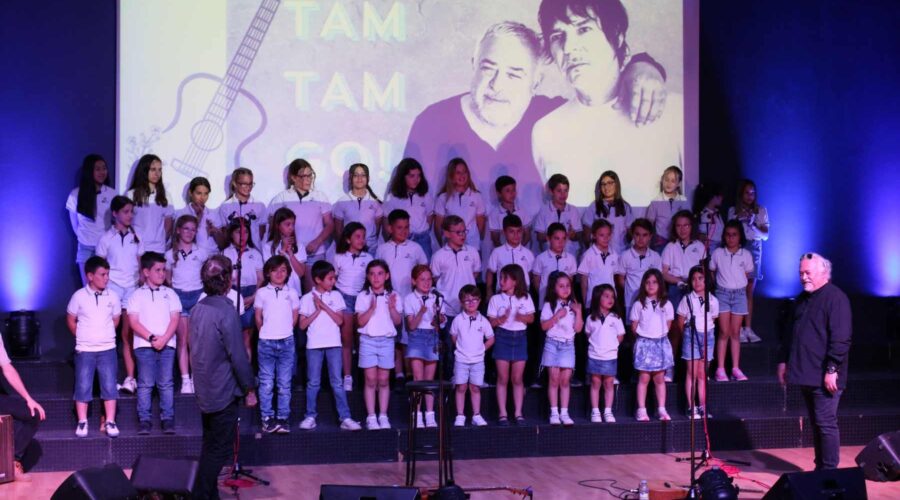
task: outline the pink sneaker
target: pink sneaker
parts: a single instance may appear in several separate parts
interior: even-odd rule
[[[738,368],[733,368],[732,371],[732,376],[735,381],[744,381],[748,380],[748,377]],[[717,378],[718,376],[718,371],[717,373]]]
[[[715,380],[718,382],[725,382],[729,381],[729,378],[723,368],[720,368],[716,370],[715,375]]]

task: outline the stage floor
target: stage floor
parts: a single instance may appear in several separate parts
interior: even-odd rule
[[[579,481],[594,479],[616,479],[619,486],[635,488],[640,479],[665,480],[679,485],[688,482],[688,463],[678,463],[673,459],[687,454],[641,454],[593,456],[468,460],[455,462],[455,477],[462,487],[509,486],[515,488],[532,487],[537,499],[555,499],[613,498],[605,492],[579,485]],[[272,486],[260,486],[240,491],[240,499],[269,499],[274,498],[317,499],[321,484],[401,484],[404,480],[405,468],[403,463],[361,463],[355,464],[270,466],[256,468],[255,473],[272,482]],[[782,473],[812,469],[813,455],[811,448],[721,452],[716,458],[731,458],[752,462],[752,467],[743,467],[736,482],[742,489],[741,499],[761,498],[763,493],[749,493],[744,490],[763,490],[772,485]],[[0,486],[0,497],[15,499],[49,498],[70,472],[31,473],[32,483],[11,483]],[[879,483],[867,481],[869,499],[883,500],[900,498],[900,483]],[[420,463],[417,485],[426,486],[436,482],[436,462]],[[851,467],[862,446],[848,446],[841,449],[841,466]],[[510,493],[486,492],[472,494],[473,499],[512,499],[521,497]],[[230,490],[221,489],[223,498],[236,498]],[[606,486],[610,483],[597,481],[590,484]]]

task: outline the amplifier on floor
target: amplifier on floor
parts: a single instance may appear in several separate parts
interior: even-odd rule
[[[121,467],[115,464],[108,464],[103,467],[86,468],[73,473],[60,485],[52,496],[52,500],[103,500],[138,499],[138,493],[132,486]]]
[[[832,469],[816,471],[787,473],[783,474],[775,484],[763,498],[763,500],[817,500],[821,499],[840,500],[864,500],[868,499],[864,475],[861,467],[850,468]]]
[[[420,500],[421,498],[418,488],[412,487],[386,486],[339,485],[321,485],[319,500]]]
[[[863,469],[866,479],[880,482],[900,480],[900,431],[881,434],[867,445],[856,457],[856,463]]]
[[[135,489],[142,493],[154,493],[190,497],[193,488],[199,465],[197,460],[165,458],[141,455],[134,464],[131,479],[131,483]]]

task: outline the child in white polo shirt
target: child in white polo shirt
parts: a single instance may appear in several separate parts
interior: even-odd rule
[[[465,427],[465,400],[466,390],[469,389],[472,408],[472,424],[476,426],[486,426],[487,422],[480,414],[480,389],[484,382],[484,359],[486,350],[494,344],[494,335],[489,320],[479,313],[481,294],[476,285],[470,284],[460,288],[457,298],[462,305],[462,311],[454,319],[450,328],[451,339],[455,346],[455,355],[453,381],[456,386],[455,394],[457,413],[454,423],[456,427]]]
[[[604,284],[615,286],[615,273],[619,265],[619,254],[610,248],[612,238],[613,228],[611,223],[605,219],[596,219],[591,226],[592,244],[583,252],[577,271],[579,278],[582,294],[586,304],[591,304],[593,290],[598,286]]]
[[[335,286],[341,294],[346,306],[344,313],[344,320],[341,326],[342,350],[342,360],[344,377],[343,382],[345,392],[351,392],[353,387],[352,368],[352,354],[356,329],[356,320],[354,314],[356,300],[365,283],[366,273],[366,268],[373,258],[366,250],[366,228],[358,222],[350,222],[344,226],[341,236],[336,242],[335,247],[336,251],[331,260],[335,268],[336,280]]]
[[[636,421],[649,421],[646,405],[647,388],[652,378],[654,385],[658,408],[658,416],[661,421],[667,421],[671,419],[665,407],[666,395],[665,371],[674,364],[673,352],[667,335],[674,317],[674,307],[667,299],[667,291],[664,285],[661,272],[657,269],[648,269],[642,278],[640,288],[630,314],[632,330],[637,336],[633,352],[634,368],[638,373]]]
[[[502,268],[510,264],[516,264],[525,272],[524,279],[526,290],[530,290],[530,278],[529,273],[533,267],[535,258],[533,253],[523,245],[525,230],[522,219],[517,215],[513,214],[503,217],[502,225],[505,242],[492,250],[488,260],[486,276],[486,291],[489,298],[500,289],[499,280],[495,279]]]
[[[226,231],[227,239],[231,244],[223,250],[223,255],[229,259],[234,267],[233,274],[233,288],[237,289],[246,309],[241,316],[241,322],[246,350],[248,358],[252,359],[251,350],[251,338],[254,321],[253,316],[253,304],[256,292],[263,280],[263,267],[264,263],[261,252],[255,247],[251,233],[251,226],[243,219],[232,220]]]
[[[422,166],[415,158],[403,158],[396,167],[388,188],[388,192],[383,207],[384,213],[390,214],[393,210],[400,209],[404,210],[410,215],[410,239],[420,245],[426,256],[430,260],[432,253],[432,224],[434,216],[434,197],[429,191],[428,182],[424,175]]]
[[[618,349],[625,336],[625,329],[622,320],[614,311],[616,304],[616,293],[612,284],[603,284],[595,287],[591,294],[590,314],[585,323],[585,332],[589,337],[588,360],[587,372],[591,374],[591,402],[592,406],[591,423],[599,423],[604,420],[608,423],[616,423],[612,408],[617,370]],[[601,416],[599,406],[601,384],[604,390],[604,410]]]
[[[291,273],[290,264],[285,256],[276,255],[266,261],[263,272],[265,278],[264,285],[257,291],[254,303],[256,325],[259,330],[259,339],[257,349],[257,356],[259,368],[259,398],[263,433],[290,433],[290,417],[291,385],[295,359],[295,341],[293,335],[293,329],[299,313],[300,302],[297,292],[287,284]],[[273,394],[276,381],[278,394],[277,403],[277,415],[272,405]]]
[[[357,222],[365,226],[367,238],[366,242],[369,253],[374,253],[378,248],[383,216],[382,202],[375,194],[369,184],[370,178],[368,165],[360,163],[355,163],[348,168],[349,191],[333,204],[332,214],[334,222],[335,237],[339,238],[346,223]]]
[[[76,338],[75,355],[75,388],[74,397],[78,423],[76,429],[76,437],[86,437],[88,433],[87,414],[88,404],[92,399],[93,380],[95,371],[100,379],[101,397],[104,402],[106,421],[105,431],[109,437],[116,437],[120,433],[116,424],[116,377],[117,365],[115,329],[120,320],[122,309],[118,295],[107,288],[110,266],[104,258],[92,255],[85,263],[84,272],[88,284],[74,293],[69,302],[67,309],[67,326]]]
[[[478,249],[466,244],[466,235],[469,231],[461,218],[454,215],[450,215],[443,219],[442,230],[447,243],[433,255],[431,265],[432,273],[436,281],[436,289],[445,297],[444,312],[450,322],[452,317],[460,313],[459,291],[463,286],[476,283],[476,279],[481,269],[481,259]]]
[[[684,296],[677,308],[679,329],[687,334],[682,345],[682,359],[686,360],[687,367],[685,383],[685,389],[689,403],[688,414],[689,418],[709,417],[705,410],[706,400],[706,365],[712,359],[715,342],[715,320],[719,314],[719,302],[713,294],[709,295],[708,311],[705,303],[706,287],[706,277],[702,267],[696,266],[689,271],[689,282],[693,292]],[[695,383],[698,405],[694,404],[693,393]]]
[[[550,405],[550,425],[562,424],[568,426],[574,425],[574,421],[570,418],[568,410],[571,377],[575,367],[575,336],[583,329],[583,307],[575,298],[573,280],[572,276],[560,271],[554,271],[550,276],[547,286],[546,302],[543,303],[540,318],[540,327],[547,333],[542,356],[541,365],[549,369],[548,398]]]
[[[166,276],[165,259],[162,254],[155,252],[147,252],[141,256],[141,272],[144,279],[144,285],[134,292],[128,304],[128,318],[134,333],[134,345],[138,368],[137,410],[140,423],[138,433],[144,435],[149,434],[151,430],[151,401],[153,388],[156,387],[159,394],[160,416],[162,431],[167,434],[175,434],[174,417],[174,400],[173,367],[175,356],[175,333],[179,320],[182,307],[179,298],[172,289],[164,286]]]
[[[516,181],[512,176],[502,175],[495,180],[495,189],[499,204],[491,206],[488,212],[488,226],[494,249],[509,241],[505,237],[506,227],[504,221],[507,216],[516,216],[520,222],[521,233],[518,244],[528,245],[531,240],[531,225],[533,218],[532,213],[525,210],[517,203],[517,186]]]
[[[445,183],[442,190],[436,199],[434,208],[435,218],[434,228],[438,243],[446,242],[448,237],[443,229],[445,225],[444,221],[451,216],[457,216],[464,221],[464,227],[468,229],[466,236],[465,243],[480,251],[486,228],[486,209],[483,197],[472,180],[467,163],[461,158],[454,158],[447,164]]]
[[[655,228],[655,234],[651,246],[656,252],[662,252],[667,242],[666,238],[670,233],[670,228],[674,215],[680,211],[685,210],[690,211],[690,205],[682,192],[682,186],[683,172],[678,166],[669,166],[664,171],[660,179],[658,195],[650,203],[644,216],[653,223]]]
[[[720,306],[719,325],[720,329],[716,347],[717,370],[715,376],[716,381],[728,381],[729,378],[725,371],[725,355],[730,351],[732,359],[732,368],[731,379],[744,382],[747,378],[739,368],[740,358],[740,329],[744,318],[748,313],[747,292],[748,278],[754,270],[753,257],[750,251],[745,248],[746,239],[741,221],[735,219],[727,222],[723,232],[723,246],[716,249],[711,255],[709,269],[716,273],[717,286],[715,294]]]
[[[536,257],[532,269],[532,283],[538,292],[538,303],[543,304],[550,274],[557,271],[573,276],[577,273],[577,262],[574,255],[566,251],[568,238],[566,227],[559,223],[553,222],[546,230],[546,236],[549,242],[548,249]]]
[[[567,202],[569,193],[570,184],[568,178],[561,174],[554,174],[549,179],[547,184],[550,200],[542,206],[536,215],[534,225],[538,240],[542,248],[548,245],[548,241],[551,236],[548,228],[553,224],[560,224],[566,232],[566,243],[564,250],[574,256],[579,253],[582,228],[581,214],[578,208]]]
[[[283,256],[288,260],[291,270],[287,283],[299,296],[302,292],[301,279],[305,275],[307,256],[305,248],[297,243],[295,231],[296,216],[289,208],[281,207],[276,210],[273,216],[266,242],[260,246],[264,262],[277,255]]]
[[[650,269],[661,270],[661,255],[649,248],[653,232],[653,226],[648,219],[638,218],[631,224],[632,246],[619,256],[619,268],[616,272],[616,285],[624,290],[624,303],[625,317],[630,319],[630,309],[638,293],[641,281],[645,273]],[[662,282],[659,286],[665,286]]]

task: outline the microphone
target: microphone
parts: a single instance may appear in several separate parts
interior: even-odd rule
[[[430,293],[431,293],[437,297],[442,299],[445,297],[435,288],[433,288]]]

